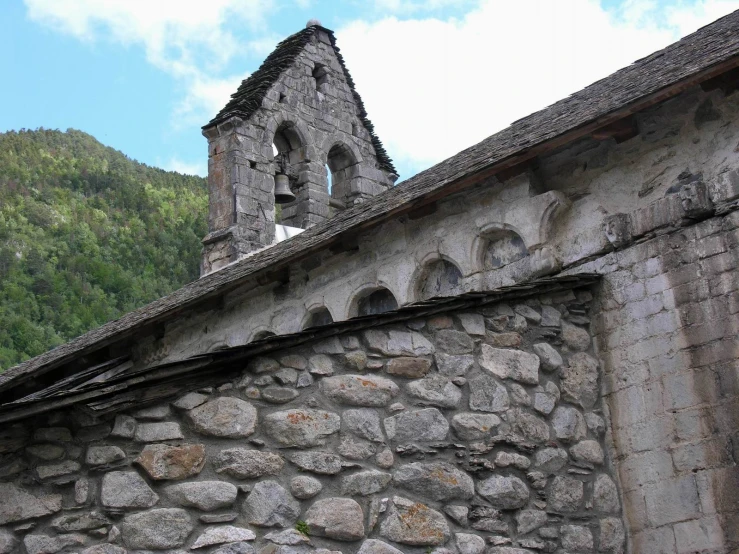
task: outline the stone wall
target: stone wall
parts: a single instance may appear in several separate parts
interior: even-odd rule
[[[104,421],[92,421],[75,412],[58,413],[5,429],[0,444],[3,459],[0,487],[0,552],[114,554],[130,551],[193,550],[223,554],[328,552],[375,554],[438,552],[509,554],[541,552],[621,553],[625,543],[619,496],[612,476],[611,451],[606,445],[608,413],[600,398],[600,369],[588,330],[591,293],[586,290],[576,290],[458,313],[448,313],[348,334],[252,360],[239,378],[183,394],[169,404],[150,406]]]
[[[624,496],[626,518],[631,529],[634,552],[733,553],[739,546],[739,363],[739,211],[711,218],[689,227],[672,231],[585,265],[579,269],[604,274],[598,297],[596,328],[604,370],[604,394],[611,411],[618,473]]]

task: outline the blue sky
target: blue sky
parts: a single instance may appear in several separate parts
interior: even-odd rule
[[[0,131],[24,128],[77,128],[145,163],[169,169],[206,174],[206,143],[199,131],[247,75],[256,68],[280,39],[302,28],[313,17],[336,31],[338,41],[379,135],[400,170],[402,180],[476,142],[533,111],[543,107],[739,7],[739,0],[468,0],[352,0],[348,1],[282,0],[4,0],[0,5],[0,73],[5,79],[0,91]]]

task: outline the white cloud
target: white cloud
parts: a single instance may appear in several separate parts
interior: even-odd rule
[[[207,165],[205,162],[189,163],[179,159],[180,158],[173,157],[166,162],[157,164],[167,171],[174,171],[183,174],[190,175],[207,176]]]
[[[175,114],[178,120],[193,118],[202,123],[205,117],[211,117],[224,105],[242,77],[216,78],[210,76],[218,73],[239,49],[240,40],[230,29],[236,26],[252,31],[266,27],[266,18],[272,9],[271,2],[262,0],[95,0],[25,0],[29,19],[85,41],[112,40],[127,45],[142,46],[148,62],[182,81],[187,94],[178,106]]]
[[[628,0],[618,13],[606,12],[597,0],[570,0],[561,3],[548,0],[519,0],[515,2],[483,1],[461,18],[444,20],[430,17],[401,20],[390,16],[374,22],[354,21],[337,31],[337,39],[381,140],[400,167],[413,171],[421,170],[481,140],[514,121],[552,103],[739,7],[739,1],[710,0],[681,4],[666,10],[647,0]]]

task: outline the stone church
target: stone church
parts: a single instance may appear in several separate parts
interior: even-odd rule
[[[331,31],[315,22],[284,40],[203,130],[208,143],[209,233],[204,237],[200,280],[0,375],[0,554],[199,552],[206,554],[500,554],[739,553],[739,12],[734,13],[501,131],[396,186],[396,169],[374,130]]]

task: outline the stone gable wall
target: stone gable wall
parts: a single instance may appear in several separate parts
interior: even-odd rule
[[[106,421],[92,421],[75,412],[56,413],[3,430],[0,490],[0,553],[52,554],[62,552],[118,554],[149,551],[196,551],[222,554],[335,552],[371,554],[413,553],[520,554],[539,552],[623,553],[625,534],[608,441],[608,413],[600,397],[601,371],[588,330],[591,292],[575,290],[459,313],[449,313],[339,336],[251,361],[239,378],[186,393],[171,402],[122,413]]]
[[[252,251],[273,244],[275,237],[275,175],[286,170],[296,200],[282,206],[282,224],[294,227],[307,228],[329,218],[334,210],[364,202],[392,186],[397,175],[381,168],[369,133],[360,117],[360,109],[327,34],[319,30],[295,60],[292,67],[283,72],[267,93],[261,105],[247,121],[235,116],[203,132],[208,140],[209,234],[204,240],[201,275],[216,270]],[[289,163],[283,169],[273,151],[273,143]],[[332,192],[328,189],[327,164],[332,172]],[[330,197],[339,202],[330,207]]]

